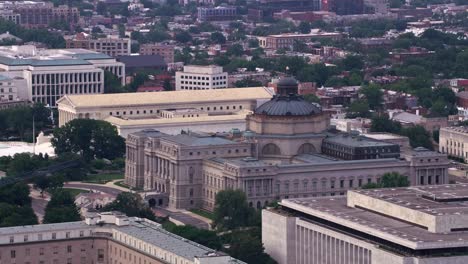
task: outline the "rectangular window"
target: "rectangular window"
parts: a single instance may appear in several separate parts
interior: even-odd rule
[[[72,252],[72,247],[73,246],[69,245],[67,247],[67,252],[70,253]]]
[[[12,259],[16,258],[16,251],[15,250],[11,250],[10,255],[10,256]]]

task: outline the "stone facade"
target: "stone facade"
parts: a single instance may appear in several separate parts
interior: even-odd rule
[[[449,156],[457,157],[464,160],[465,162],[468,161],[468,127],[444,127],[446,128],[441,128],[439,136],[439,150],[441,153],[445,153]]]
[[[0,262],[7,264],[113,264],[119,263],[132,264],[207,264],[211,263],[228,264],[245,264],[225,254],[205,247],[165,231],[160,225],[147,219],[131,218],[115,213],[102,213],[98,215],[89,215],[84,221],[41,225],[0,228]]]
[[[295,88],[285,88],[285,81],[280,84],[284,89],[278,89],[283,92],[257,108],[252,115],[247,116],[247,130],[241,135],[232,134],[224,135],[198,134],[193,132],[177,135],[170,135],[151,130],[130,134],[127,139],[127,152],[126,183],[131,186],[158,193],[161,198],[157,204],[177,208],[201,208],[213,211],[216,193],[228,189],[239,189],[245,192],[250,206],[260,208],[275,200],[304,197],[344,195],[346,190],[358,188],[368,183],[378,182],[381,176],[388,172],[397,172],[408,177],[412,184],[442,184],[448,182],[447,171],[448,161],[445,155],[419,148],[404,154],[401,158],[380,156],[367,160],[341,160],[323,155],[320,150],[325,137],[340,137],[326,132],[329,122],[328,113],[322,112],[320,108],[305,101],[301,97],[289,95]],[[396,145],[373,140],[374,143],[400,148]],[[357,138],[351,144],[359,143]]]

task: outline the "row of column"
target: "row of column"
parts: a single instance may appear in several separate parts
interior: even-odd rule
[[[333,264],[371,264],[371,251],[367,249],[322,233],[300,226],[296,226],[296,264],[320,264],[324,263]]]
[[[68,122],[76,118],[76,115],[72,113],[66,111],[60,110],[59,111],[59,126],[63,126],[64,125]]]
[[[271,195],[273,188],[273,180],[271,179],[257,179],[255,180],[250,180],[244,181],[244,191],[247,195],[248,196],[266,196]]]

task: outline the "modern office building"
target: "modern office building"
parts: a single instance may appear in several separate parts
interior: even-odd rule
[[[163,57],[165,62],[168,63],[173,63],[174,61],[174,47],[173,45],[169,45],[157,43],[150,43],[146,44],[141,44],[140,47],[140,55],[159,55]]]
[[[116,212],[90,214],[84,221],[0,228],[0,249],[1,263],[36,264],[113,264],[119,263],[132,264],[209,264],[213,263],[226,264],[244,263],[229,256],[178,236],[163,229],[161,225],[146,219],[125,216]]]
[[[71,36],[65,36],[66,44],[66,48],[76,48],[87,49],[106,54],[113,57],[122,56],[131,54],[131,40],[128,38],[121,38],[118,36],[109,36],[102,38],[94,38],[91,36],[82,32]]]
[[[461,126],[459,127],[449,127],[441,128],[439,132],[439,151],[448,155],[454,157],[464,160],[465,162],[468,161],[468,127]]]
[[[211,65],[207,66],[190,65],[188,66],[184,66],[184,70],[181,72],[176,72],[176,90],[206,90],[228,88],[228,72],[223,72],[223,68],[220,66]]]
[[[6,46],[0,47],[0,70],[5,72],[9,77],[26,79],[27,85],[27,98],[21,98],[34,102],[38,102],[55,106],[58,99],[67,94],[99,94],[104,92],[104,70],[110,71],[122,80],[122,84],[125,76],[125,68],[123,64],[104,54],[82,49],[38,49],[34,46],[25,45],[23,46]]]
[[[262,210],[262,239],[266,252],[280,264],[320,264],[324,263],[337,264],[434,264],[438,263],[449,264],[468,263],[468,236],[466,232],[468,228],[468,208],[466,202],[468,198],[468,184],[452,184],[451,185],[419,186],[404,188],[395,188],[347,191],[347,196],[294,199],[282,200],[278,208]]]
[[[297,41],[308,42],[312,41],[315,39],[321,39],[325,38],[336,39],[340,39],[344,37],[343,33],[335,32],[325,32],[315,31],[308,34],[302,34],[288,33],[282,34],[257,37],[260,47],[270,49],[278,49],[283,48],[287,49],[292,48],[293,44]]]
[[[448,182],[447,168],[449,164],[446,155],[420,148],[403,153],[401,158],[394,153],[399,146],[367,138],[371,145],[379,144],[378,150],[391,149],[387,154],[373,156],[373,159],[362,159],[345,160],[328,156],[321,152],[324,142],[334,137],[342,138],[341,134],[333,134],[327,131],[330,122],[328,113],[322,110],[320,106],[305,101],[302,97],[297,95],[297,82],[291,78],[283,78],[277,84],[278,93],[271,100],[260,105],[247,117],[246,130],[222,135],[203,134],[191,132],[177,135],[169,135],[158,131],[148,130],[130,134],[126,141],[127,148],[125,180],[128,185],[157,193],[154,197],[156,204],[177,208],[201,208],[213,211],[216,193],[228,189],[239,189],[245,192],[250,206],[260,208],[272,201],[290,198],[343,195],[347,190],[361,187],[365,184],[378,182],[383,173],[397,172],[408,177],[412,185],[428,185],[443,184]],[[363,138],[350,136],[347,140],[342,142],[342,147],[353,149],[363,142]],[[373,145],[364,149],[374,149]]]
[[[234,20],[237,16],[237,8],[233,6],[218,6],[216,7],[198,7],[198,14],[197,19],[199,22],[212,21],[227,21]]]
[[[218,132],[229,131],[233,128],[245,130],[245,117],[260,104],[271,99],[273,93],[269,88],[259,87],[257,88],[235,88],[212,90],[165,91],[156,93],[129,93],[94,95],[67,95],[58,101],[59,119],[59,125],[61,126],[76,118],[88,118],[107,121],[116,126],[121,136],[126,137],[131,133],[146,129],[155,129],[168,134],[178,134],[183,130],[187,130],[207,132]]]

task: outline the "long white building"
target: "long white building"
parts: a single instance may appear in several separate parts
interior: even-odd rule
[[[120,78],[123,85],[125,77],[125,67],[123,63],[118,62],[110,56],[100,53],[83,49],[38,49],[34,46],[28,45],[23,46],[12,46],[0,47],[0,71],[5,71],[8,76],[24,78],[27,84],[26,98],[21,99],[48,104],[52,106],[56,106],[56,101],[64,95],[75,94],[99,94],[104,93],[104,70],[110,71]]]

